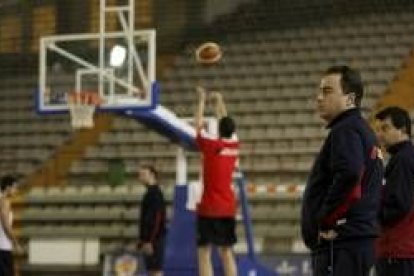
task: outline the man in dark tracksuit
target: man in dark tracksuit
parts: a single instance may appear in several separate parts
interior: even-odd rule
[[[143,197],[141,204],[140,229],[140,233],[138,246],[139,246],[145,255],[144,259],[146,268],[150,276],[157,276],[162,275],[162,271],[164,252],[166,229],[166,205],[163,194],[157,182],[157,171],[151,166],[141,166],[139,172],[139,178],[145,185],[147,190]]]
[[[355,71],[346,66],[338,66],[327,69],[320,82],[320,91],[317,97],[317,108],[320,115],[328,124],[330,132],[322,147],[320,152],[315,161],[304,192],[302,209],[301,228],[304,241],[312,253],[313,275],[318,276],[334,275],[354,276],[367,275],[374,262],[374,240],[377,235],[377,211],[379,206],[380,192],[383,175],[383,167],[381,153],[377,145],[375,134],[361,116],[359,108],[363,93],[363,85],[359,74]]]
[[[380,236],[377,240],[377,263],[376,268],[378,276],[410,276],[414,275],[414,147],[410,140],[411,132],[411,121],[408,112],[398,107],[389,107],[379,112],[376,116],[378,124],[378,136],[380,141],[386,148],[390,156],[385,172],[385,184],[383,188],[382,201],[379,218],[382,227]]]

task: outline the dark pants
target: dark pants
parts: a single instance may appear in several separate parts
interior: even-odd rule
[[[152,255],[144,255],[144,259],[146,270],[151,271],[162,271],[164,258],[165,237],[162,237],[152,243],[153,248],[153,252],[154,251]]]
[[[13,252],[9,251],[0,250],[0,275],[3,276],[14,276],[14,265],[13,260],[12,253]]]
[[[319,250],[312,254],[312,258],[313,276],[368,276],[370,270],[374,264],[374,249],[373,242],[370,238],[369,240],[364,240],[348,242],[342,242],[335,245],[335,241],[331,243],[325,248]]]
[[[414,275],[414,259],[392,259],[389,258],[385,259],[380,259],[377,261],[376,268],[376,275],[379,276],[410,276]]]

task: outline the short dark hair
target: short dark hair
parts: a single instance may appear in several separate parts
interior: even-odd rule
[[[7,174],[7,175],[2,176],[0,180],[0,188],[1,192],[5,191],[7,188],[16,184],[17,184],[17,180],[18,180],[17,176],[11,174]]]
[[[399,107],[395,106],[391,106],[384,109],[379,112],[375,115],[375,118],[382,121],[388,118],[390,118],[391,121],[394,127],[405,132],[410,138],[411,136],[411,120],[408,112],[405,110]]]
[[[154,166],[146,164],[145,165],[141,165],[140,168],[146,170],[150,171],[150,173],[156,178],[154,179],[158,179],[158,173]]]
[[[224,117],[222,117],[219,121],[219,136],[225,138],[231,138],[231,137],[235,131],[236,128],[234,120],[230,117],[226,116]]]
[[[324,75],[339,74],[341,77],[341,86],[344,94],[348,94],[353,93],[355,94],[355,106],[360,107],[364,92],[362,80],[360,74],[357,70],[351,68],[345,65],[340,65],[338,66],[333,66],[329,68],[325,71]]]

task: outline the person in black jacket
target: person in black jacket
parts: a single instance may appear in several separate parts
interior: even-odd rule
[[[138,245],[144,254],[144,259],[146,268],[150,275],[162,275],[162,271],[164,252],[166,229],[166,203],[162,192],[157,181],[157,172],[154,167],[146,165],[139,168],[139,180],[146,185],[146,191],[141,202],[140,231],[139,241]]]
[[[385,172],[385,185],[383,186],[382,201],[379,218],[382,228],[380,236],[377,240],[377,263],[376,268],[378,276],[410,276],[414,275],[414,147],[410,140],[411,132],[411,121],[408,112],[398,107],[388,107],[376,114],[376,118],[378,123],[378,137],[381,143],[387,150],[390,155]]]
[[[312,257],[313,275],[357,276],[368,275],[370,270],[374,263],[374,241],[378,231],[377,222],[377,211],[380,199],[380,191],[383,175],[383,167],[381,155],[374,132],[363,118],[359,109],[363,95],[363,84],[358,72],[346,66],[336,66],[328,69],[324,74],[320,82],[320,88],[317,97],[317,110],[321,118],[326,121],[330,132],[323,145],[315,161],[304,192],[301,213],[301,229],[304,242],[311,251]]]

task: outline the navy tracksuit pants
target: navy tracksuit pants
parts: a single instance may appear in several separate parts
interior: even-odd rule
[[[386,258],[388,259],[380,259],[377,261],[376,268],[376,275],[379,276],[410,276],[414,275],[414,259],[392,259]]]
[[[329,242],[327,247],[324,247],[312,253],[312,260],[313,276],[368,276],[375,262],[374,243],[374,239],[362,239],[364,240],[343,241],[336,243],[335,241]]]

